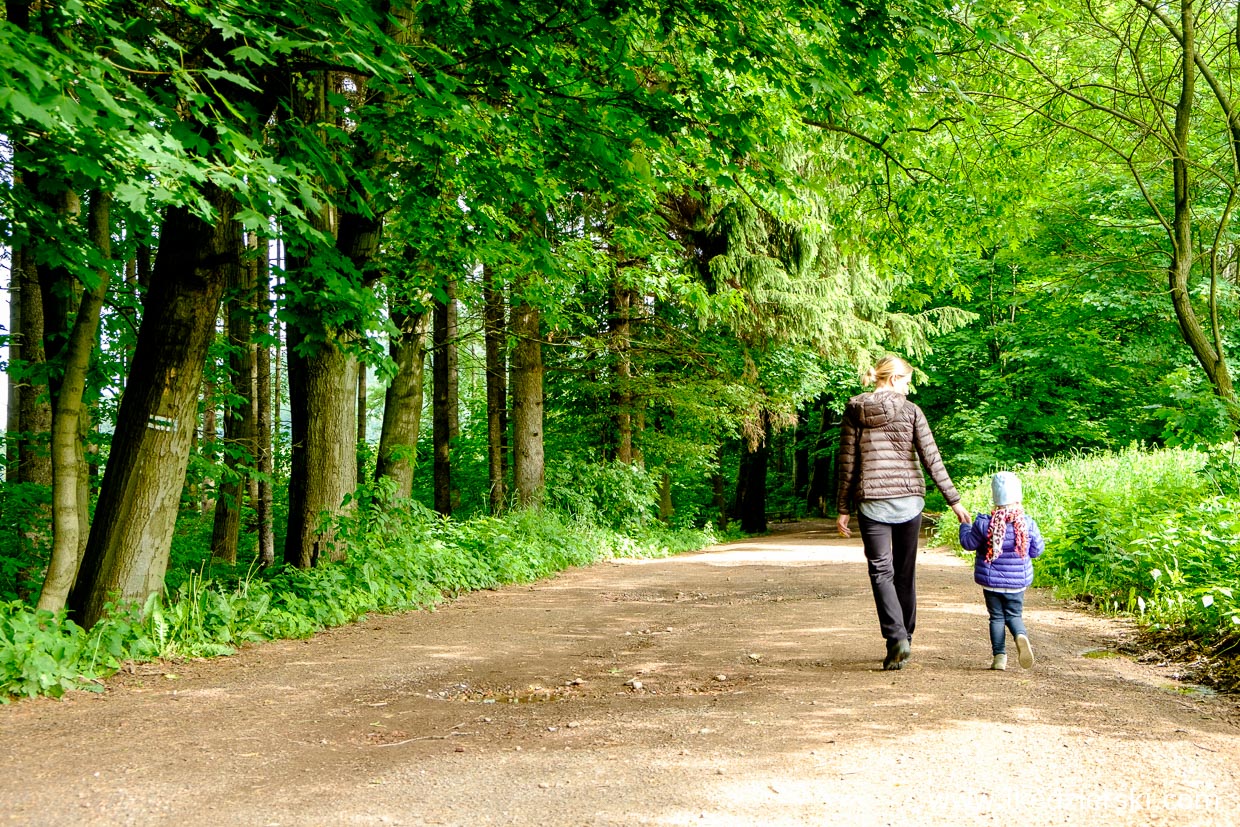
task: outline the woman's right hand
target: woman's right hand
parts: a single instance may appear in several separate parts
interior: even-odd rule
[[[959,503],[950,506],[953,511],[962,525],[972,523],[972,518],[968,511]]]
[[[837,518],[837,529],[842,536],[846,538],[851,537],[851,532],[849,528],[849,515],[846,513],[841,513]]]

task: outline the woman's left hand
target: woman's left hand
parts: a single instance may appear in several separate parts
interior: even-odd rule
[[[958,519],[961,524],[969,524],[972,520],[970,513],[959,503],[958,503],[951,506],[952,511],[955,513]]]

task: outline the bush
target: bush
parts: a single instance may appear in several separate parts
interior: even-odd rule
[[[1240,641],[1240,606],[1236,593],[1240,579],[1240,476],[1230,454],[1173,448],[1153,451],[1134,448],[1122,452],[1082,455],[1017,467],[1024,486],[1026,510],[1035,517],[1047,541],[1047,551],[1035,566],[1035,585],[1052,586],[1061,594],[1081,599],[1110,612],[1132,613],[1151,630],[1187,635],[1224,651]],[[965,487],[965,506],[976,511],[990,508],[988,475]],[[946,542],[955,525],[940,528],[939,541]]]
[[[114,610],[87,632],[60,613],[38,612],[17,601],[0,605],[0,701],[12,696],[59,695],[69,689],[99,689],[98,679],[118,669],[125,660],[225,655],[246,642],[309,636],[324,628],[350,623],[371,612],[395,612],[430,606],[445,596],[543,578],[568,567],[619,556],[662,556],[707,545],[715,540],[709,532],[668,529],[657,523],[627,532],[552,510],[518,511],[502,518],[484,517],[461,522],[446,520],[412,501],[392,502],[382,486],[362,492],[354,512],[337,523],[337,533],[349,549],[347,560],[304,571],[282,566],[264,571],[251,571],[226,584],[191,571],[176,579],[179,585],[164,597],[154,596],[143,607]]]

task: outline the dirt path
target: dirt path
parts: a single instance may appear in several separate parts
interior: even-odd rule
[[[965,564],[942,552],[923,552],[919,569],[920,612],[913,659],[902,673],[879,671],[882,649],[858,541],[844,541],[817,527],[667,560],[605,563],[535,585],[470,595],[432,612],[379,618],[306,641],[267,644],[218,661],[144,667],[110,682],[107,693],[0,707],[0,824],[438,825],[1235,825],[1240,817],[1240,718],[1235,700],[1183,692],[1163,671],[1121,658],[1086,658],[1082,653],[1114,646],[1125,629],[1031,593],[1026,612],[1039,663],[1031,671],[990,672],[984,608]]]

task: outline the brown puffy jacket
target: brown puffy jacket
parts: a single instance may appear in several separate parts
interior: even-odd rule
[[[864,393],[849,400],[843,418],[838,466],[839,470],[838,506],[841,515],[850,513],[856,503],[862,501],[926,495],[926,486],[922,468],[926,469],[950,506],[961,500],[949,477],[924,414],[919,407],[897,391]]]

